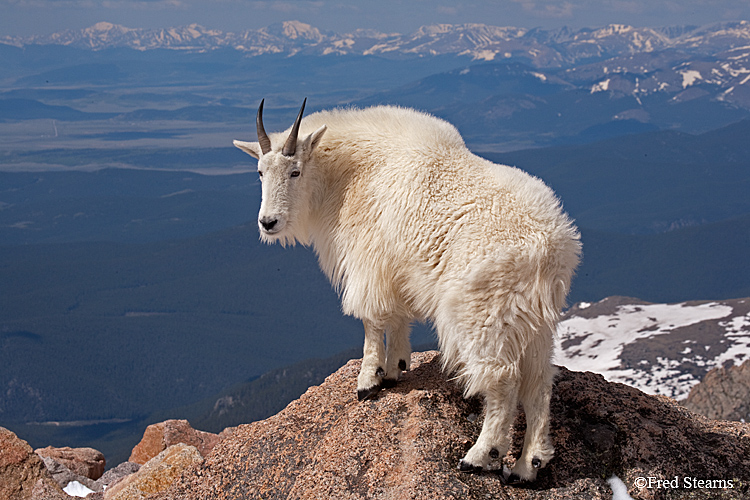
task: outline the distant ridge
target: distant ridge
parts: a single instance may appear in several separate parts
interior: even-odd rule
[[[702,132],[745,117],[750,107],[750,23],[742,20],[693,27],[638,28],[617,23],[594,29],[571,30],[567,28],[549,30],[470,24],[444,24],[424,26],[409,35],[360,29],[344,34],[325,31],[298,21],[287,21],[259,29],[233,33],[209,29],[198,24],[162,29],[134,29],[102,21],[81,30],[67,30],[49,35],[24,37],[0,36],[0,47],[14,60],[13,47],[43,51],[54,48],[101,52],[110,50],[169,51],[188,55],[221,53],[240,67],[243,59],[262,56],[285,62],[290,57],[305,56],[302,65],[320,67],[336,62],[337,57],[377,59],[392,64],[420,58],[427,62],[437,57],[454,62],[452,70],[387,92],[370,95],[356,105],[390,102],[427,109],[442,116],[442,109],[435,109],[434,93],[455,88],[459,93],[448,92],[446,111],[458,126],[465,120],[469,127],[511,137],[527,123],[563,124],[563,136],[572,130],[570,121],[585,107],[584,123],[594,122],[593,130],[583,126],[583,133],[596,137],[609,134],[619,135],[622,130],[645,131],[644,126]],[[47,85],[49,81],[72,83],[92,80],[103,84],[143,78],[123,61],[100,54],[104,60],[94,65],[89,61],[76,67],[55,68],[16,81],[25,86]],[[519,117],[506,132],[502,126],[508,118]],[[546,133],[559,134],[560,130],[533,131],[537,139]],[[493,142],[493,137],[481,136],[483,142]],[[596,124],[617,122],[603,129]],[[480,92],[459,92],[479,87]]]
[[[750,45],[750,23],[743,21],[722,22],[699,27],[638,28],[620,24],[611,24],[600,28],[573,30],[566,28],[550,30],[492,26],[478,23],[427,25],[410,34],[384,33],[373,30],[358,30],[348,33],[325,32],[308,24],[297,21],[286,21],[263,28],[235,33],[209,29],[198,24],[160,29],[136,29],[101,21],[86,29],[62,31],[48,35],[0,37],[0,43],[20,47],[32,45],[63,45],[92,50],[101,50],[124,47],[143,51],[161,49],[201,52],[230,48],[254,56],[266,54],[361,55],[374,55],[395,57],[449,55],[465,56],[475,60],[495,60],[518,58],[529,60],[537,67],[560,67],[591,59],[595,60],[616,56],[671,49],[691,53],[709,54]]]

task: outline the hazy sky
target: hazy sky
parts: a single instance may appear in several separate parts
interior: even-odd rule
[[[87,27],[99,21],[107,21],[129,27],[161,28],[197,23],[209,28],[235,32],[247,29],[255,29],[286,20],[298,20],[328,31],[344,32],[358,28],[372,28],[386,32],[410,33],[422,25],[437,23],[480,23],[501,26],[538,27],[595,27],[613,23],[630,24],[636,26],[656,26],[709,23],[726,20],[750,20],[750,0],[565,0],[561,1],[541,0],[279,0],[254,1],[250,0],[0,0],[0,35],[48,34],[57,31]]]

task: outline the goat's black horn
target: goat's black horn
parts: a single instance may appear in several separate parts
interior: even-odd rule
[[[295,154],[298,135],[301,121],[304,111],[306,102],[306,98],[305,98],[302,105],[298,115],[287,140],[282,150],[282,154],[286,156],[292,156]]]
[[[256,124],[258,140],[260,145],[262,154],[266,154],[271,151],[272,148],[270,139],[266,133],[263,124],[262,115],[264,102],[264,98],[261,102],[257,112],[256,119]]]

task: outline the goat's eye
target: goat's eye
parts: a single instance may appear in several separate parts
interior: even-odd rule
[[[300,171],[296,170],[293,170],[290,175],[292,178],[301,176],[300,175]]]
[[[262,171],[258,171],[258,176],[261,177],[263,176],[263,172]]]

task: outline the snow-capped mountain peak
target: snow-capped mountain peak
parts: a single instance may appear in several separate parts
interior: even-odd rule
[[[118,32],[122,33],[127,32],[132,30],[123,26],[114,24],[107,22],[99,22],[94,25],[90,27],[83,30],[83,32],[88,33],[99,33]]]
[[[266,30],[271,34],[291,40],[305,40],[319,43],[328,38],[322,34],[320,30],[308,24],[297,21],[284,21],[286,22],[269,26]]]
[[[643,53],[672,49],[711,54],[750,44],[750,23],[743,21],[720,23],[698,28],[684,27],[658,29],[638,28],[621,24],[613,24],[595,29],[572,30],[568,29],[548,30],[493,26],[479,23],[430,25],[421,27],[412,34],[382,33],[372,30],[356,30],[347,34],[326,33],[311,25],[297,21],[287,21],[264,28],[236,33],[207,29],[197,24],[165,29],[133,29],[103,21],[83,30],[68,30],[46,36],[20,37],[0,37],[0,43],[18,46],[34,44],[61,44],[97,50],[116,47],[128,47],[140,50],[165,49],[203,51],[221,48],[232,48],[253,55],[268,53],[298,53],[302,47],[310,54],[382,54],[427,55],[452,54],[487,60],[520,57],[539,67],[556,67],[619,55]]]

